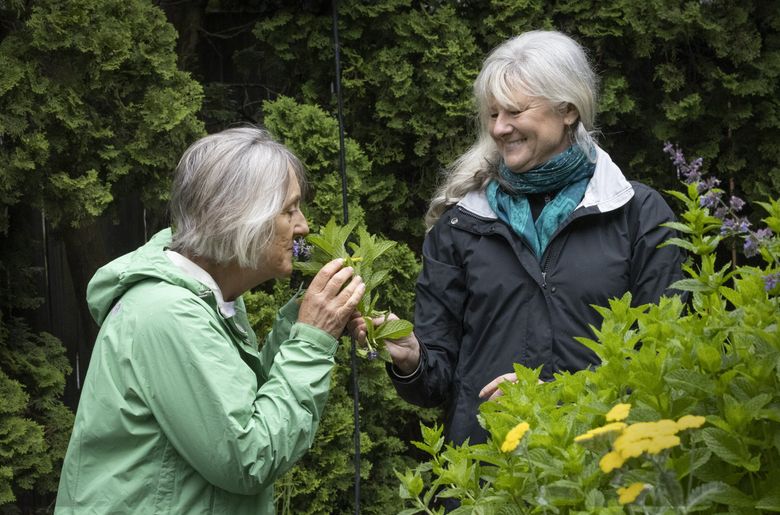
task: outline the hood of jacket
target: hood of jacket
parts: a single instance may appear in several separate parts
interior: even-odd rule
[[[594,174],[589,182],[582,200],[577,208],[595,208],[602,213],[612,211],[626,204],[634,195],[634,190],[631,184],[625,177],[620,169],[606,152],[597,146],[597,159]],[[470,192],[457,204],[478,216],[487,219],[497,219],[497,216],[488,203],[484,188]]]
[[[157,233],[143,246],[110,262],[98,270],[89,282],[86,295],[90,312],[94,320],[101,325],[116,302],[134,285],[145,280],[154,280],[167,282],[190,290],[200,295],[209,289],[184,273],[168,258],[164,251],[171,243],[171,231],[169,227]]]

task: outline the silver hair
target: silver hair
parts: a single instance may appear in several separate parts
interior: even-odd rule
[[[266,130],[255,127],[240,127],[229,129],[203,137],[187,148],[177,166],[170,201],[170,210],[173,229],[172,250],[206,258],[218,264],[225,264],[235,261],[243,268],[255,268],[261,260],[273,236],[275,216],[281,212],[290,184],[291,171],[296,177],[303,192],[306,186],[304,167],[298,158],[282,144],[275,141]]]
[[[485,60],[473,87],[473,92],[477,110],[477,138],[474,144],[448,167],[446,179],[436,190],[424,220],[429,229],[449,205],[456,203],[469,192],[483,187],[487,181],[498,176],[497,167],[500,157],[498,149],[489,132],[490,103],[494,101],[504,107],[521,107],[513,105],[514,92],[519,91],[528,96],[543,99],[556,109],[564,110],[571,105],[577,110],[578,116],[571,133],[573,142],[581,146],[588,156],[592,154],[590,150],[595,143],[598,80],[583,47],[571,38],[561,32],[536,30],[523,33],[506,41],[492,51]]]

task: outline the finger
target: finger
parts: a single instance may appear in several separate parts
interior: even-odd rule
[[[479,396],[481,398],[489,397],[493,398],[498,390],[499,393],[498,385],[505,381],[517,382],[517,378],[515,373],[508,373],[498,377],[489,383],[480,391]]]
[[[354,271],[353,267],[348,266],[343,268],[334,274],[323,288],[321,292],[330,297],[336,298],[348,280],[353,277]]]
[[[360,276],[355,276],[348,286],[340,293],[339,298],[347,296],[346,300],[344,302],[344,309],[348,309],[351,313],[353,311],[360,301],[365,291],[365,284]]]
[[[337,258],[325,264],[316,275],[310,284],[309,289],[314,292],[318,292],[322,291],[334,275],[342,269],[344,261],[342,258]]]

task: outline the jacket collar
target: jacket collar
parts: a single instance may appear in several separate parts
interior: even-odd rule
[[[605,151],[597,146],[597,157],[596,168],[593,176],[589,182],[583,198],[576,209],[594,207],[600,212],[603,213],[615,210],[626,204],[634,196],[634,190],[619,168]],[[489,219],[497,219],[496,215],[488,203],[484,188],[469,192],[457,205],[482,218]]]

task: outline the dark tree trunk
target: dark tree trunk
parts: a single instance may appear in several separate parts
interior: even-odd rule
[[[175,27],[179,35],[177,45],[177,52],[179,63],[179,68],[193,73],[196,77],[203,78],[198,55],[198,49],[202,36],[202,32],[208,0],[193,0],[183,2],[179,0],[160,0],[156,3],[163,9],[169,22]]]

